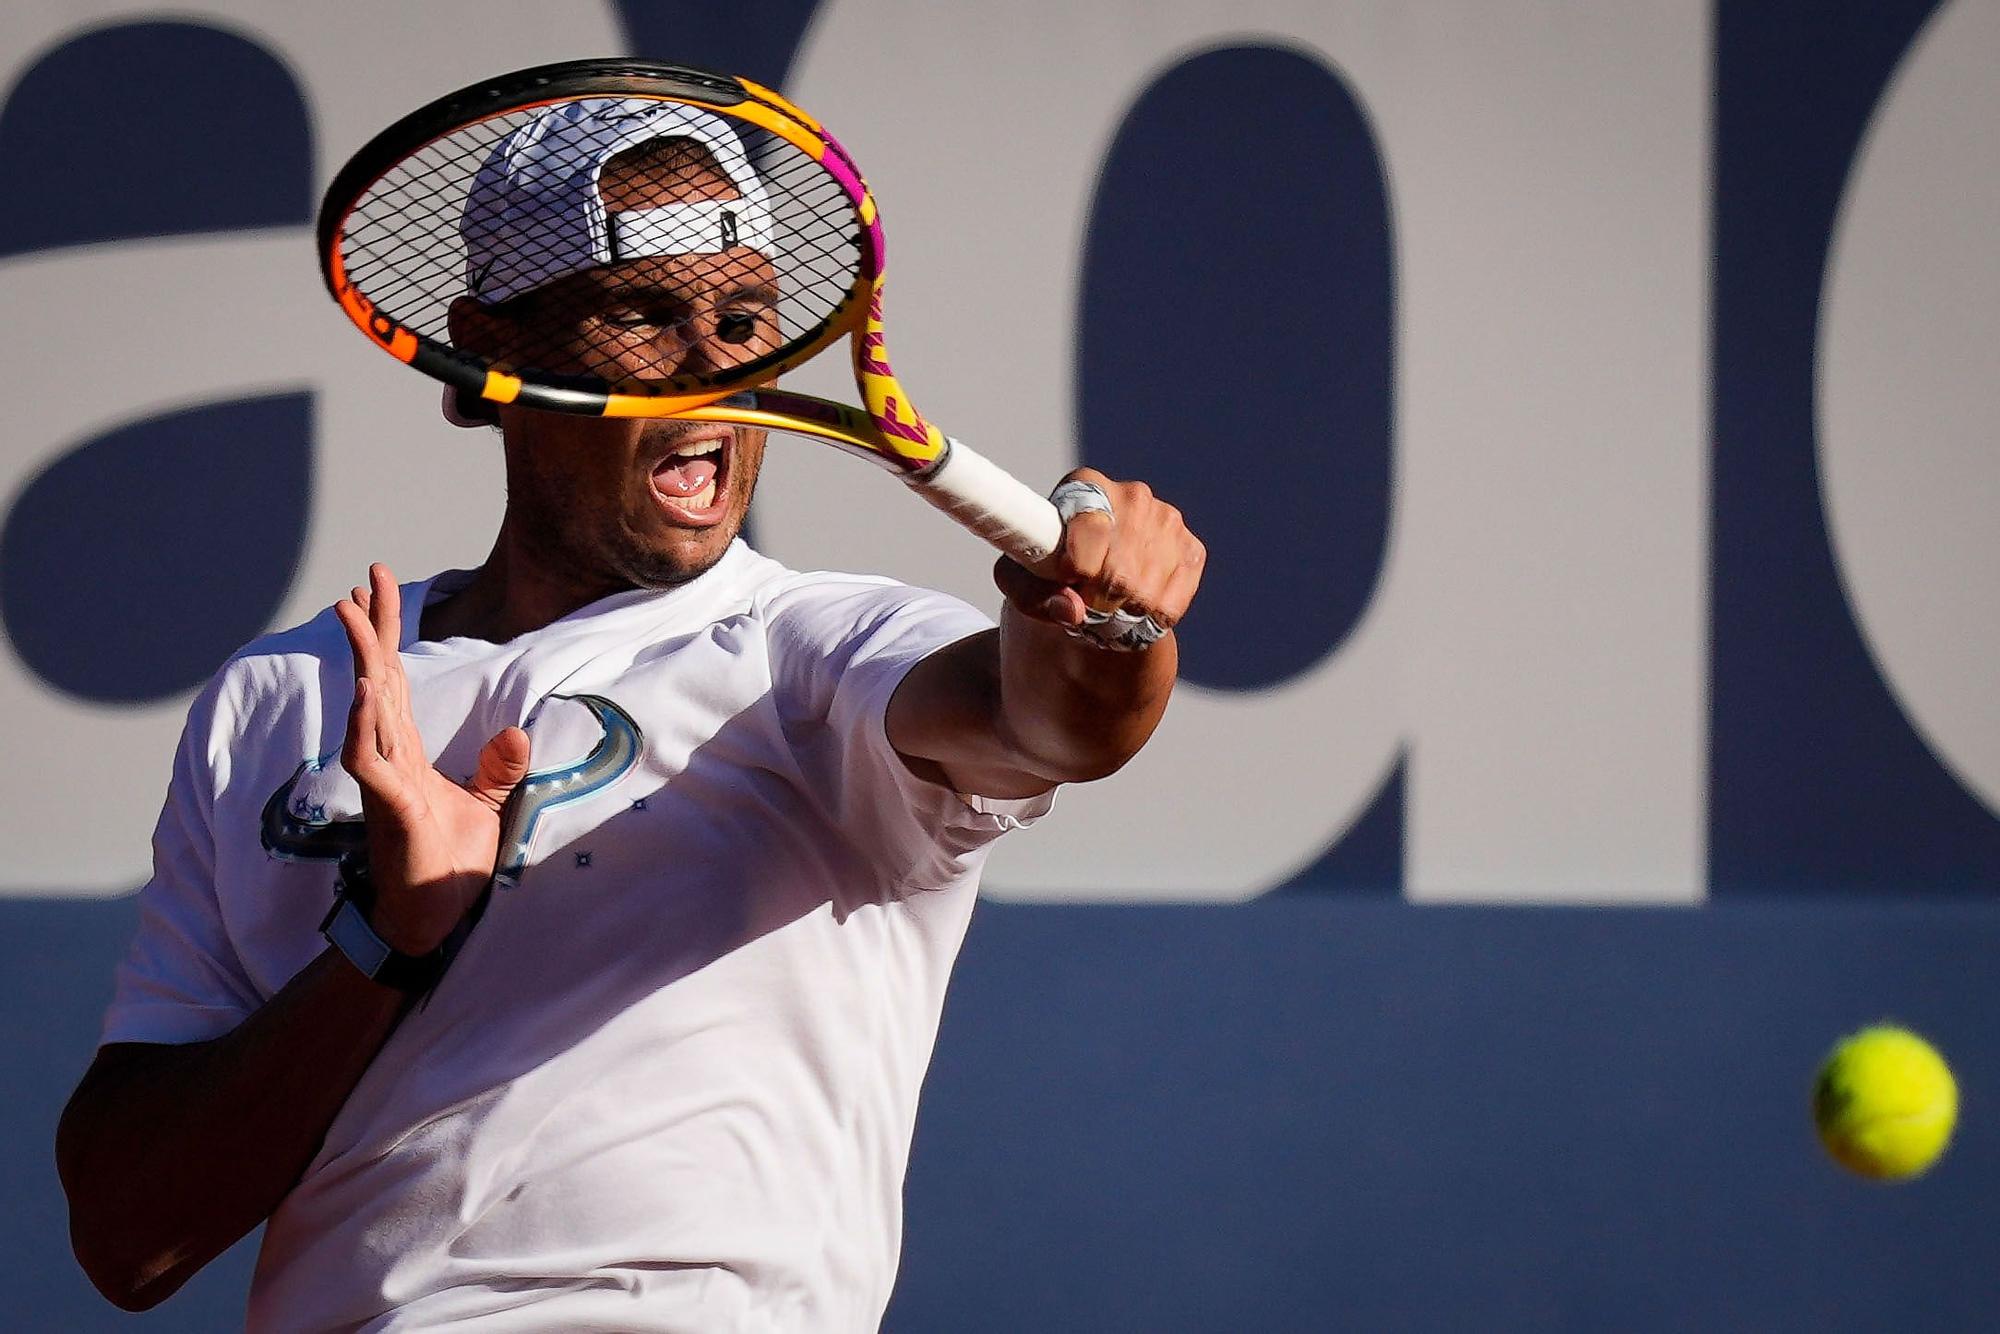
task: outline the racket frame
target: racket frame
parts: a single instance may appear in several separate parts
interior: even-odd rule
[[[691,67],[639,60],[609,59],[565,62],[522,70],[449,93],[395,121],[360,148],[328,185],[318,213],[316,232],[323,282],[350,321],[387,354],[458,389],[490,402],[581,415],[627,418],[669,417],[741,392],[806,362],[858,327],[882,272],[881,234],[872,197],[843,152],[837,169],[827,165],[828,153],[840,151],[814,120],[780,95],[748,80]],[[761,127],[815,159],[843,189],[862,221],[856,282],[816,328],[770,357],[747,363],[729,387],[697,386],[668,378],[646,393],[619,392],[587,378],[530,380],[411,328],[378,308],[348,276],[342,249],[350,216],[369,191],[396,166],[446,137],[484,120],[592,96],[637,98],[682,104]]]

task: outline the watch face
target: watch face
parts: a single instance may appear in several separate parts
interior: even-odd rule
[[[389,981],[382,974],[399,957],[370,927],[361,909],[354,901],[343,896],[322,933],[363,975],[373,980]]]

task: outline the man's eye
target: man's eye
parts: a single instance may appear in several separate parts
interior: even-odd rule
[[[647,327],[660,322],[655,316],[647,312],[631,311],[614,311],[604,317],[605,321],[617,328],[628,329]]]
[[[738,345],[749,342],[757,334],[759,318],[755,312],[724,312],[718,317],[716,335],[720,341]]]

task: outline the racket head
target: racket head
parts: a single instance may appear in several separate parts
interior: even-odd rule
[[[884,247],[875,202],[846,152],[813,119],[768,88],[714,71],[640,60],[606,59],[540,65],[466,87],[413,111],[370,140],[335,176],[318,211],[317,240],[325,285],[353,323],[388,354],[452,386],[494,403],[597,416],[669,417],[768,382],[864,325],[879,299]]]

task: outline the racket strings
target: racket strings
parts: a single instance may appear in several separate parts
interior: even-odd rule
[[[568,137],[557,156],[530,163],[544,175],[502,172],[495,164],[550,114],[540,107],[490,116],[416,149],[377,178],[348,209],[338,244],[345,278],[378,312],[464,358],[542,382],[589,381],[626,394],[746,385],[757,381],[754,368],[779,361],[821,333],[860,287],[862,226],[845,189],[813,156],[759,126],[727,121],[730,139],[663,133],[633,145],[612,116],[604,131]]]

